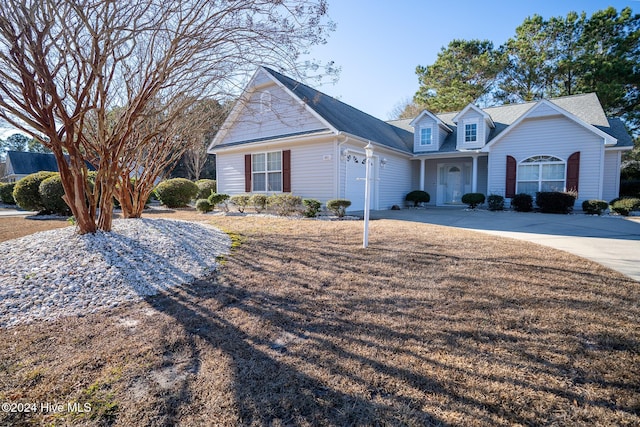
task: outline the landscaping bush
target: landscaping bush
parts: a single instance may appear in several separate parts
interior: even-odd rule
[[[303,212],[303,215],[308,218],[315,218],[320,210],[321,208],[321,202],[315,199],[303,199],[302,202],[305,208]]]
[[[603,200],[595,200],[586,200],[582,202],[582,210],[587,214],[594,214],[601,215],[609,207],[609,203]]]
[[[611,202],[611,210],[619,214],[624,216],[628,216],[632,211],[640,211],[640,198],[618,198]]]
[[[212,192],[217,192],[217,183],[215,180],[207,179],[200,179],[195,182],[198,188],[198,192],[195,199],[205,199],[209,197]]]
[[[302,202],[301,196],[295,196],[286,192],[281,194],[274,194],[268,197],[267,203],[278,215],[283,216],[287,216],[292,214],[296,212],[300,209]]]
[[[488,208],[491,211],[496,211],[503,210],[504,208],[504,197],[500,195],[497,195],[493,194],[488,196],[487,200]]]
[[[427,192],[419,190],[415,190],[407,194],[405,198],[405,201],[414,203],[414,207],[416,207],[421,203],[428,203],[430,200],[430,196]]]
[[[40,183],[39,190],[42,204],[44,208],[44,211],[66,216],[71,215],[71,210],[62,197],[65,195],[60,176],[57,172],[56,174],[44,180]]]
[[[481,193],[467,193],[462,196],[461,201],[469,206],[469,208],[474,209],[479,205],[484,203],[485,201],[485,195]]]
[[[545,213],[553,213],[566,214],[572,212],[576,198],[576,194],[571,192],[536,192],[536,205]]]
[[[44,210],[44,206],[39,191],[40,184],[46,179],[56,174],[55,172],[37,172],[23,178],[16,183],[14,188],[13,195],[15,201],[17,205],[26,210],[40,211]]]
[[[213,206],[211,204],[208,199],[198,199],[197,201],[196,199],[195,207],[198,212],[205,213],[211,212],[213,210]]]
[[[235,195],[230,197],[230,203],[234,205],[238,210],[242,214],[246,208],[250,203],[251,197],[251,195],[247,194],[241,194],[239,195]]]
[[[2,183],[0,186],[0,202],[10,205],[15,205],[16,203],[14,199],[13,194],[15,183]]]
[[[344,199],[334,199],[328,201],[326,205],[328,209],[340,218],[344,217],[347,208],[351,205],[351,201]]]
[[[267,203],[267,196],[264,194],[255,194],[250,197],[250,202],[258,214],[259,213],[260,213],[266,209]]]
[[[620,195],[624,197],[640,197],[640,180],[622,180],[620,184]]]
[[[531,195],[525,193],[521,193],[514,196],[511,200],[511,205],[513,209],[519,212],[529,212],[533,210],[533,199]]]
[[[211,205],[214,210],[216,206],[219,206],[224,212],[228,212],[229,211],[227,203],[230,197],[228,194],[213,193],[212,192],[208,198],[208,201]]]
[[[184,178],[174,178],[162,182],[156,187],[155,192],[157,197],[163,205],[172,208],[185,207],[191,200],[195,198],[198,193],[198,186],[193,182]]]

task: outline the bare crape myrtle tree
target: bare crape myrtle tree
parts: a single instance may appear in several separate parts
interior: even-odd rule
[[[300,59],[311,46],[323,43],[334,25],[328,21],[326,0],[185,0],[181,1],[147,0],[112,1],[96,0],[4,0],[0,13],[0,118],[39,139],[56,157],[65,193],[65,199],[75,217],[80,234],[112,229],[113,196],[119,200],[127,217],[138,217],[156,179],[164,174],[169,166],[187,150],[192,140],[210,128],[197,113],[204,100],[226,100],[237,95],[247,76],[260,64],[302,73]],[[95,177],[90,177],[87,164],[96,167]]]

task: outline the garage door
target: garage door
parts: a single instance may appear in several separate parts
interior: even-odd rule
[[[362,154],[349,154],[346,158],[346,171],[345,194],[345,198],[353,202],[348,210],[353,211],[360,211],[364,210],[365,185],[366,167],[366,157]],[[375,209],[376,180],[372,179],[371,185],[370,209]],[[375,166],[371,171],[372,178],[375,177]],[[374,166],[376,161],[372,161]]]

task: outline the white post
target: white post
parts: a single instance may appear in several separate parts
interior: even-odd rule
[[[477,171],[478,165],[478,158],[476,155],[472,156],[472,192],[475,193],[477,192],[477,187],[478,169]]]
[[[371,162],[373,155],[373,147],[370,142],[369,142],[365,148],[366,158],[365,181],[365,195],[364,218],[363,248],[368,248],[369,221],[370,202],[371,178]]]
[[[419,190],[424,191],[425,185],[425,159],[420,159],[420,171],[419,186]]]

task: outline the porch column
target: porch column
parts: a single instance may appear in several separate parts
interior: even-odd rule
[[[419,186],[419,190],[424,191],[425,185],[425,159],[420,159],[420,173]]]
[[[477,186],[478,170],[477,172],[478,166],[478,157],[476,156],[472,156],[472,192],[475,193],[477,192]]]

